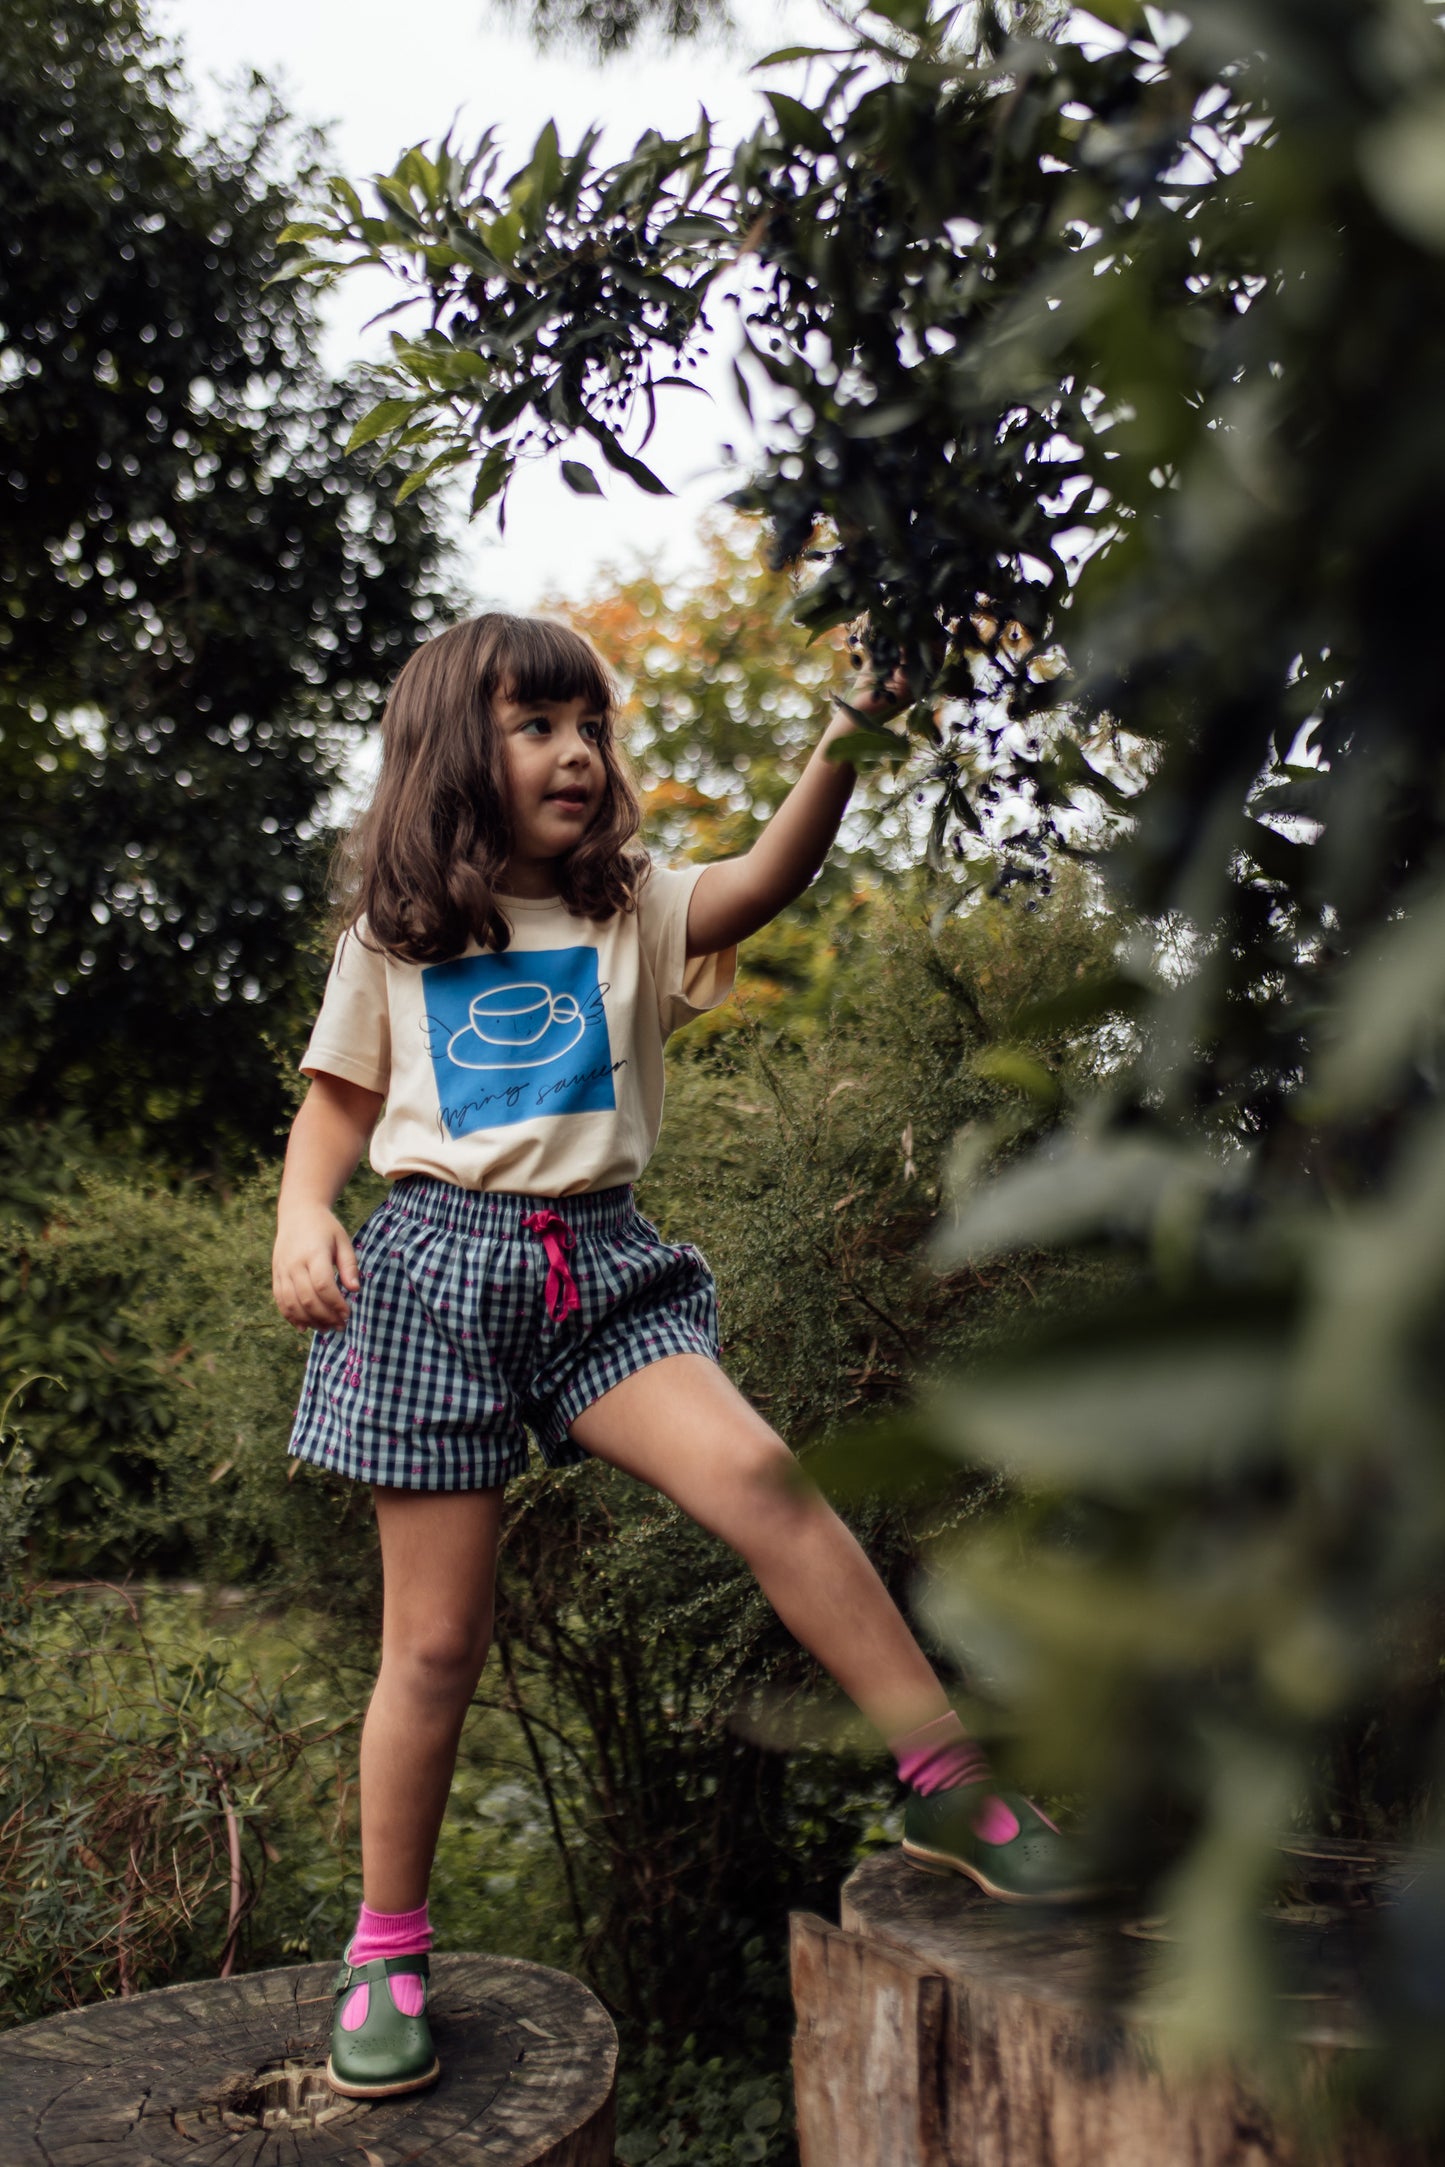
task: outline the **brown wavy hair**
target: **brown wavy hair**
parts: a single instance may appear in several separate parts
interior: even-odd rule
[[[340,925],[349,928],[364,916],[369,944],[416,964],[456,956],[473,937],[482,948],[506,949],[512,930],[496,894],[514,845],[502,745],[492,712],[496,697],[523,703],[582,699],[598,714],[605,790],[594,820],[557,867],[560,896],[573,913],[599,921],[633,909],[648,866],[645,854],[633,842],[641,820],[637,792],[614,732],[619,688],[598,652],[582,634],[550,620],[489,613],[451,628],[425,642],[408,660],[393,685],[383,717],[381,766],[370,802],[338,848],[333,874],[341,896]]]

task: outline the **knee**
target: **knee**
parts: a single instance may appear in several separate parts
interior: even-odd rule
[[[774,1433],[764,1430],[743,1449],[734,1468],[741,1509],[739,1516],[743,1539],[738,1546],[749,1558],[754,1551],[792,1542],[828,1508],[817,1490],[802,1473],[796,1458]]]
[[[386,1633],[384,1658],[400,1675],[400,1681],[411,1696],[434,1706],[452,1707],[469,1702],[483,1668],[490,1644],[490,1620],[440,1616]]]

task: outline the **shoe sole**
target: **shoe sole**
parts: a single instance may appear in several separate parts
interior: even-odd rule
[[[327,2083],[340,2096],[353,2099],[372,2099],[396,2096],[424,2088],[434,2082],[440,2073],[440,2061],[435,2059],[430,2070],[422,2075],[387,2084],[361,2085],[342,2080],[335,2073],[329,2056],[324,2072]]]
[[[1059,1891],[1034,1895],[1007,1889],[992,1881],[982,1869],[953,1855],[929,1850],[904,1840],[901,1847],[907,1860],[920,1871],[942,1876],[957,1874],[971,1879],[986,1894],[997,1901],[1025,1906],[1059,1905],[1091,1901],[1103,1892],[1095,1888]]]

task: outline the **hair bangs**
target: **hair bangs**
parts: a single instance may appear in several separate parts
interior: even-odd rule
[[[490,662],[493,688],[517,704],[560,703],[579,698],[611,727],[618,698],[617,685],[592,643],[564,624],[544,619],[506,618]]]

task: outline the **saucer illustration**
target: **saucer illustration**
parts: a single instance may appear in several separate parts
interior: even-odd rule
[[[519,1070],[545,1066],[567,1055],[578,1043],[586,1028],[586,1018],[571,992],[556,992],[540,980],[505,983],[476,994],[469,1003],[468,1022],[448,1038],[447,1057],[458,1067],[470,1070]]]
[[[454,1138],[518,1122],[615,1109],[614,1064],[604,996],[611,989],[600,981],[597,946],[583,942],[572,947],[482,952],[422,968],[423,1014],[419,1020],[436,1085],[439,1123]]]

